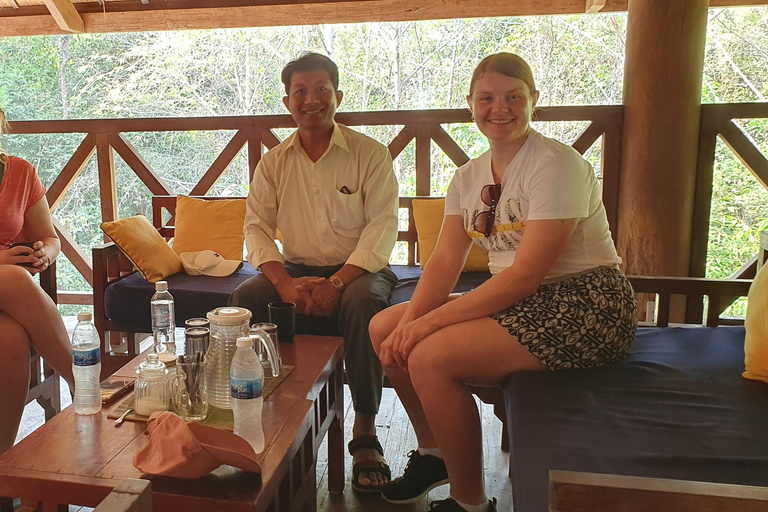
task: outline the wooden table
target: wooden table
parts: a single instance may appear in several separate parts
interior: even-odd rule
[[[145,478],[152,481],[153,510],[194,512],[224,509],[234,511],[316,511],[316,462],[319,445],[328,432],[329,488],[334,492],[342,492],[344,484],[343,443],[342,338],[298,335],[295,342],[279,346],[284,364],[294,365],[294,370],[264,402],[263,423],[267,445],[259,457],[262,475],[251,474],[225,465],[202,479],[186,480],[142,474],[131,465],[131,458],[146,444],[145,422],[127,422],[117,429],[105,410],[93,416],[77,416],[71,407],[56,416],[0,457],[0,496],[19,498],[45,512],[65,510],[67,504],[95,507],[124,478]],[[138,357],[115,374],[132,377]],[[12,507],[9,499],[3,499],[1,512],[10,512]]]

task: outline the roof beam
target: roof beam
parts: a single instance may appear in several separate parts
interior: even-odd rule
[[[596,13],[600,11],[606,5],[606,0],[586,0],[586,4],[585,11],[587,13]]]
[[[43,0],[46,6],[56,22],[59,28],[65,32],[72,33],[82,33],[85,31],[84,26],[84,22],[71,0]]]
[[[80,2],[75,5],[89,33],[157,31],[170,30],[228,28],[296,25],[310,22],[316,24],[407,21],[460,18],[535,15],[584,14],[588,0],[309,0],[168,0],[146,4],[129,0],[110,1],[107,13],[95,2]],[[71,32],[55,23],[45,10],[38,6],[28,5],[15,9],[8,7],[0,7],[0,36],[50,35]],[[628,0],[589,0],[593,4],[603,4],[600,13],[627,11]],[[766,5],[768,0],[710,0],[710,7]],[[44,0],[48,3],[62,3],[66,0]]]

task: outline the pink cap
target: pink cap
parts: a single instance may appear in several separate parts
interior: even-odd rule
[[[173,477],[195,479],[206,475],[224,463],[251,472],[261,473],[261,469],[256,459],[256,454],[248,442],[231,432],[198,424],[194,422],[186,423],[176,414],[166,411],[152,413],[148,425],[149,438],[147,444],[133,457],[132,464],[142,472]]]

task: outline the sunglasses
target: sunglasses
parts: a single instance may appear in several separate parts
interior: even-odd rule
[[[489,210],[478,214],[474,221],[473,226],[475,230],[485,235],[485,237],[489,237],[493,229],[495,221],[495,216],[496,208],[500,198],[501,184],[490,184],[484,186],[481,191],[481,199],[483,203],[489,206]]]

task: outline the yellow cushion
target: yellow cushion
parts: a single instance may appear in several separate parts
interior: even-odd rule
[[[185,252],[195,252],[205,250],[212,250],[218,253],[226,259],[239,261],[243,260],[244,226],[244,221],[246,206],[244,198],[221,200],[207,200],[191,198],[186,196],[178,196],[176,201],[175,220],[175,233],[173,245],[173,250],[178,254]]]
[[[416,199],[412,200],[414,219],[418,235],[419,261],[422,268],[426,265],[436,246],[444,215],[445,203],[444,197],[434,199]],[[489,256],[487,251],[473,243],[462,271],[488,271]]]
[[[742,374],[746,378],[768,382],[768,264],[764,264],[756,276],[749,290],[745,326],[746,330],[745,345],[745,365],[746,371]]]
[[[135,216],[109,222],[102,223],[101,228],[104,232],[130,260],[134,266],[148,282],[154,283],[183,270],[179,256],[172,250],[165,240],[147,218],[140,214]]]

